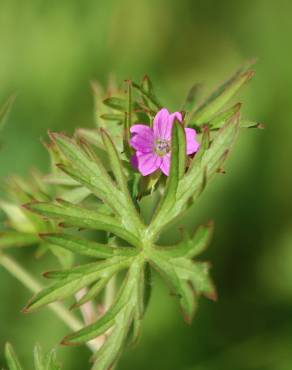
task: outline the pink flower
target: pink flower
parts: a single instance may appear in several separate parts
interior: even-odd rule
[[[132,158],[132,165],[137,168],[144,177],[154,172],[159,169],[167,176],[169,175],[171,154],[171,138],[172,126],[175,119],[182,123],[182,116],[180,112],[177,112],[170,114],[166,108],[162,108],[155,116],[153,124],[153,128],[143,124],[137,124],[132,126],[130,130],[133,135],[130,141],[130,145],[137,151]],[[189,128],[185,128],[186,140],[186,146],[187,156],[198,151],[200,145],[196,140],[196,130]]]

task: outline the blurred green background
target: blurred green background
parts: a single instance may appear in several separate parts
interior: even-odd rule
[[[188,370],[287,370],[292,368],[292,181],[291,169],[292,149],[292,48],[291,1],[243,0],[138,0],[86,0],[26,0],[0,0],[0,103],[12,92],[17,92],[17,100],[1,138],[0,171],[1,178],[13,173],[24,174],[33,166],[46,170],[48,166],[48,157],[39,140],[48,129],[72,131],[77,126],[93,126],[93,103],[88,81],[96,79],[106,82],[111,74],[121,81],[126,78],[139,79],[147,72],[153,79],[158,93],[170,110],[176,110],[193,82],[204,82],[207,89],[217,84],[251,56],[258,57],[255,78],[241,95],[245,116],[266,124],[266,130],[243,131],[226,168],[227,174],[216,178],[185,219],[188,229],[193,230],[199,223],[214,218],[216,226],[213,243],[204,257],[212,261],[212,272],[220,297],[216,304],[201,298],[197,315],[192,325],[188,327],[183,321],[176,302],[156,278],[153,296],[146,318],[141,343],[123,356],[119,369]],[[7,339],[14,344],[27,369],[31,369],[32,349],[34,342],[40,342],[48,349],[57,343],[68,330],[46,309],[27,317],[19,312],[31,294],[0,267],[0,348]],[[89,368],[87,350],[82,348],[60,348],[59,354],[66,370],[81,370]],[[32,250],[12,252],[32,271],[39,272],[47,266],[48,260],[36,264],[32,259]],[[1,350],[0,366],[5,366]]]

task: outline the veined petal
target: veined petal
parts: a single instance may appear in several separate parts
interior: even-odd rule
[[[136,150],[144,153],[148,153],[153,151],[154,141],[154,137],[153,130],[149,127],[148,126],[139,124],[140,125],[135,125],[130,128],[131,132],[135,134],[133,136],[130,140],[130,145]]]
[[[145,153],[153,152],[154,143],[153,140],[138,134],[135,134],[130,140],[130,145],[136,150],[140,152]]]
[[[170,168],[171,154],[170,153],[166,154],[166,155],[162,157],[162,161],[160,167],[161,171],[167,176],[169,176]]]
[[[172,124],[169,119],[170,115],[170,114],[166,108],[162,108],[156,115],[153,122],[153,129],[155,138],[160,139],[169,139],[171,135]]]
[[[169,112],[166,108],[162,108],[156,115],[154,119],[153,125],[153,129],[155,138],[164,139],[170,140],[171,136],[172,126],[175,119],[176,119],[181,122],[182,122],[182,116],[180,112],[175,112],[171,114]]]
[[[138,168],[140,172],[143,176],[146,176],[154,172],[160,167],[162,159],[156,154],[152,152],[153,153],[143,153],[138,151],[136,152],[136,156],[138,163]]]
[[[153,130],[149,126],[142,124],[136,124],[130,127],[130,132],[133,134],[150,135],[154,136],[153,135]]]
[[[187,155],[193,154],[193,153],[197,152],[200,146],[200,145],[196,140],[196,136],[197,134],[195,130],[191,128],[185,128],[186,140],[186,145]]]

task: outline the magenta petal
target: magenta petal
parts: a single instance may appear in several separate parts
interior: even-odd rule
[[[143,176],[146,176],[154,172],[160,167],[161,163],[161,157],[158,156],[154,153],[143,153],[136,151],[136,155],[138,162],[138,168],[140,172]]]
[[[137,134],[130,139],[130,145],[136,150],[145,153],[153,152],[154,143],[154,139],[153,137],[151,138]]]
[[[162,158],[162,162],[160,166],[161,171],[167,176],[169,176],[170,168],[171,156],[169,152],[168,154],[167,154],[163,157]]]
[[[153,127],[154,135],[156,138],[165,139],[169,139],[171,135],[172,124],[169,119],[170,115],[170,114],[166,108],[162,108],[156,115],[153,122]]]
[[[200,146],[200,145],[196,140],[196,136],[197,134],[195,130],[190,128],[185,128],[186,139],[186,143],[187,155],[193,154],[193,153],[197,152]]]
[[[136,124],[132,126],[131,125],[130,132],[133,134],[140,134],[142,135],[153,134],[153,133],[152,129],[148,126],[143,124]]]
[[[153,130],[149,127],[148,126],[139,124],[140,125],[135,125],[130,128],[131,132],[135,134],[133,136],[130,140],[130,145],[136,150],[145,153],[153,152],[154,140]]]

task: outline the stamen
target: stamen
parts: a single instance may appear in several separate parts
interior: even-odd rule
[[[170,152],[171,147],[170,146],[170,142],[168,140],[162,139],[157,139],[155,143],[155,151],[159,156],[163,156]]]

